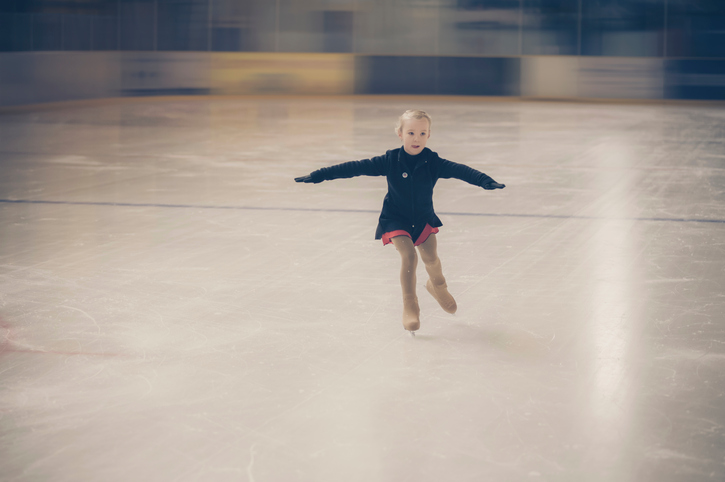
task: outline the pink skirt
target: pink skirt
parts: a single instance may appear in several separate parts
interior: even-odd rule
[[[418,246],[426,241],[431,234],[438,233],[439,229],[426,224],[425,228],[423,230],[418,239],[414,241],[414,246]],[[412,236],[407,231],[403,230],[398,230],[390,232],[382,234],[382,239],[383,245],[391,244],[392,243],[391,239],[397,236],[406,236],[412,239]]]

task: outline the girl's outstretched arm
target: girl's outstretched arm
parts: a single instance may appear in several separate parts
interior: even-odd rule
[[[498,189],[502,189],[506,187],[505,184],[501,184],[492,180],[481,187],[485,188],[483,189],[489,190]]]
[[[313,177],[312,172],[312,174],[299,177],[295,178],[296,183],[297,182],[312,183],[319,183],[325,180],[320,177]]]
[[[348,178],[365,175],[366,176],[385,176],[388,168],[386,156],[378,156],[370,159],[346,162],[344,163],[322,168],[312,172],[308,175],[295,178],[295,182],[314,183],[319,183],[324,181],[344,178]]]
[[[487,190],[501,189],[505,188],[505,184],[501,184],[497,182],[492,178],[484,173],[463,164],[457,163],[440,158],[439,178],[455,178],[483,188]]]

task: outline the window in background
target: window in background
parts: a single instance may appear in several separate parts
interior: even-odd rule
[[[725,57],[725,0],[668,0],[667,24],[668,32],[666,44],[666,56],[671,57],[710,57],[721,58]]]
[[[261,51],[267,50],[274,51],[274,35],[275,23],[274,19],[275,1],[249,0],[242,2],[230,0],[213,0],[211,4],[211,16],[212,32],[211,36],[212,50],[217,51]]]
[[[32,38],[32,23],[33,19],[32,14],[26,13],[9,13],[5,12],[0,14],[0,51],[28,51],[33,49]]]
[[[279,7],[277,48],[273,50],[285,52],[321,52],[323,48],[324,36],[322,11],[318,8],[310,8],[311,2],[296,0],[278,0]]]
[[[64,50],[83,51],[92,49],[92,21],[94,17],[89,15],[68,14],[63,16],[62,23],[62,33],[63,37],[62,44]]]
[[[145,51],[157,49],[157,38],[156,34],[157,22],[157,4],[154,0],[121,1],[119,5],[120,27],[120,44],[121,50],[134,51]]]
[[[73,51],[82,50],[118,50],[118,14],[122,3],[134,3],[123,0],[0,0],[0,51],[46,50],[50,51],[61,50]]]
[[[579,55],[579,19],[580,15],[579,8],[580,0],[524,0],[523,55]]]
[[[276,39],[276,50],[283,52],[351,52],[353,47],[353,25],[354,15],[353,8],[354,2],[350,0],[320,1],[279,0],[277,14],[278,34]]]
[[[209,49],[209,0],[158,0],[158,27],[157,31],[158,39],[158,50],[189,51],[204,51]]]
[[[653,57],[662,56],[664,52],[664,40],[663,36],[665,0],[582,0],[582,55],[603,56],[649,56]]]
[[[32,40],[33,50],[50,51],[54,51],[63,50],[63,18],[62,14],[48,13],[33,14],[32,31]]]
[[[522,51],[521,19],[522,15],[520,0],[457,0],[447,3],[441,7],[440,19],[439,50],[442,55],[473,55],[502,56],[519,55]]]
[[[100,15],[92,17],[92,50],[119,50],[119,18],[115,15]]]
[[[348,10],[325,10],[323,13],[323,30],[324,34],[323,47],[323,52],[353,52],[353,46],[354,11]]]
[[[402,0],[394,2],[383,0],[363,0],[356,4],[354,23],[354,50],[358,53],[374,55],[433,55],[438,53],[438,41],[440,33],[440,0]]]

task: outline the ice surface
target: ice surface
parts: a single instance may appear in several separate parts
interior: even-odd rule
[[[4,481],[513,481],[654,481],[725,480],[725,114],[722,107],[699,105],[633,105],[478,101],[472,98],[253,98],[145,99],[0,114],[0,477]],[[398,253],[372,239],[386,186],[383,178],[359,178],[316,184],[295,184],[293,179],[325,165],[378,155],[399,145],[392,128],[398,115],[407,108],[426,108],[434,118],[429,146],[445,158],[475,167],[508,186],[502,191],[485,191],[455,180],[439,181],[435,203],[444,224],[437,239],[446,277],[460,309],[448,316],[426,292],[423,265],[418,272],[422,327],[415,339],[402,330]]]

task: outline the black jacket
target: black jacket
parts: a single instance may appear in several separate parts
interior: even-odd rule
[[[440,158],[438,154],[427,148],[414,157],[406,153],[403,148],[388,150],[385,155],[375,157],[368,159],[348,162],[320,169],[310,174],[314,182],[359,176],[387,176],[388,192],[385,197],[376,233],[375,239],[380,239],[384,233],[399,230],[405,230],[416,240],[427,223],[432,227],[441,227],[442,223],[435,213],[432,198],[435,183],[442,178],[456,178],[481,187],[494,180],[488,176],[467,166]]]

